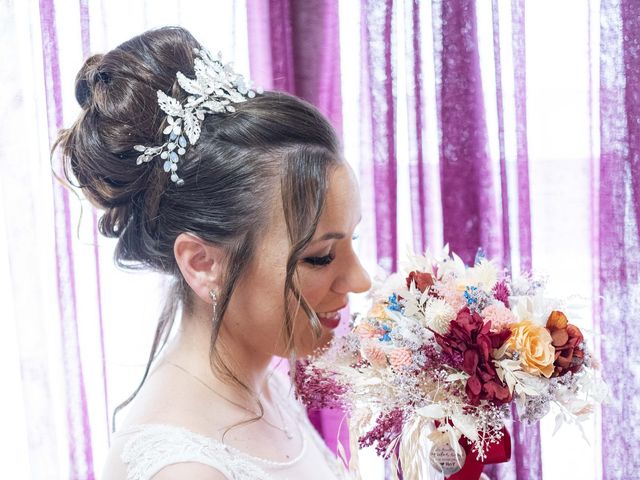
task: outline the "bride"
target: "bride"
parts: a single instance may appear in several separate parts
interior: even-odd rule
[[[95,55],[87,60],[76,77],[76,96],[83,109],[72,127],[61,132],[56,147],[62,150],[66,179],[77,184],[92,204],[105,211],[99,222],[102,235],[119,238],[114,256],[118,266],[160,271],[176,279],[159,322],[146,374],[130,401],[128,416],[115,434],[103,472],[104,479],[207,479],[344,478],[348,475],[307,420],[304,408],[295,400],[290,379],[270,368],[273,357],[300,358],[327,344],[340,321],[340,311],[346,306],[348,293],[366,291],[371,283],[352,249],[352,238],[360,217],[359,194],[353,172],[345,160],[334,129],[318,110],[303,100],[284,93],[252,91],[232,69],[208,53],[184,28],[170,27],[144,32],[103,55]],[[176,333],[169,337],[175,313],[182,312]]]

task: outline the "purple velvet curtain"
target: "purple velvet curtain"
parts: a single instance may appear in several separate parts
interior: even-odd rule
[[[247,25],[249,37],[249,49],[252,82],[266,89],[283,90],[298,96],[314,104],[329,118],[340,135],[342,131],[342,115],[340,69],[340,45],[337,1],[327,0],[298,1],[293,0],[247,0]]]
[[[342,131],[342,112],[340,70],[340,47],[338,7],[338,0],[247,0],[249,47],[252,81],[263,88],[285,91],[303,98],[318,107],[330,120],[341,137]],[[309,410],[309,418],[333,451],[337,452],[338,431],[340,431],[340,440],[347,451],[349,446],[347,425],[339,429],[344,416],[340,410]]]
[[[396,271],[398,258],[397,231],[397,172],[395,126],[395,86],[393,36],[392,14],[393,0],[367,0],[362,3],[361,24],[361,60],[362,64],[361,85],[361,122],[368,125],[363,131],[363,141],[366,145],[365,169],[370,170],[375,220],[375,235],[377,263],[389,272]]]
[[[440,65],[440,101],[439,107],[441,140],[440,151],[441,179],[444,239],[465,262],[472,262],[478,248],[482,247],[490,257],[502,258],[502,231],[495,203],[492,169],[488,152],[488,137],[485,116],[479,58],[474,0],[455,0],[442,3],[439,34],[442,42]]]
[[[599,299],[599,329],[605,336],[602,342],[602,375],[612,388],[614,403],[602,409],[602,472],[605,479],[636,479],[640,471],[640,458],[637,453],[640,436],[640,336],[635,328],[640,314],[640,240],[639,236],[640,216],[640,3],[632,0],[601,0],[600,99],[600,151],[599,182],[594,185],[599,205],[598,225],[595,251],[599,252],[599,283],[595,291]]]

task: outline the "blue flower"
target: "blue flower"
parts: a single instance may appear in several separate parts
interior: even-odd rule
[[[467,287],[464,293],[464,296],[467,302],[467,305],[470,306],[474,304],[478,303],[478,288],[474,286],[470,286],[472,287]]]
[[[391,341],[390,332],[391,332],[391,328],[388,326],[383,324],[382,327],[383,331],[384,331],[383,335],[379,338],[379,341]]]
[[[398,302],[397,295],[394,293],[389,297],[388,302],[388,308],[391,310],[400,312],[402,311],[402,307],[400,306]]]

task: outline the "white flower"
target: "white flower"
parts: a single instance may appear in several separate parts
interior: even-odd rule
[[[451,274],[457,278],[464,278],[467,268],[464,263],[462,259],[456,254],[452,252],[450,258],[446,258],[438,262],[438,275],[443,277],[447,275],[447,274]]]
[[[425,325],[438,333],[445,335],[449,329],[450,324],[456,317],[456,312],[445,300],[438,298],[433,298],[428,300],[425,306]]]
[[[496,267],[491,260],[483,259],[478,264],[471,268],[467,269],[465,277],[465,281],[466,285],[471,285],[489,291],[494,287],[498,279],[498,273]]]
[[[511,281],[511,288],[515,295],[523,295],[530,291],[531,279],[526,275],[520,275],[512,278]]]
[[[519,321],[523,321],[527,320],[538,325],[545,326],[551,312],[559,308],[559,302],[554,299],[544,297],[541,291],[532,296],[510,296],[509,300],[512,306],[511,310]]]
[[[376,271],[373,278],[373,284],[370,293],[371,298],[375,299],[386,298],[395,293],[400,294],[401,291],[407,291],[406,284],[403,276],[399,273],[394,273],[389,276],[382,267],[377,267]]]

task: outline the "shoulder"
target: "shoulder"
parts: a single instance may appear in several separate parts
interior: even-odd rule
[[[187,478],[191,480],[229,480],[229,477],[214,467],[194,462],[184,462],[165,466],[155,474],[151,473],[151,476],[139,477],[137,478],[147,478],[150,480],[181,480]],[[133,478],[122,462],[108,461],[102,474],[101,478],[104,480],[126,480]]]
[[[180,463],[167,466],[151,477],[151,480],[179,480],[187,478],[191,480],[228,480],[228,477],[218,470],[208,465],[204,465],[199,463],[192,462],[190,463]]]
[[[158,424],[146,424],[133,426],[121,432],[118,440],[121,444],[119,454],[119,466],[123,472],[121,476],[104,477],[131,480],[171,480],[185,478],[206,480],[211,479],[265,479],[270,478],[261,468],[251,462],[247,457],[236,450],[214,439],[178,426]]]
[[[121,432],[114,441],[109,457],[105,474],[110,470],[112,474],[104,478],[135,480],[164,480],[181,478],[208,479],[216,479],[233,478],[230,472],[235,462],[230,453],[219,443],[181,427],[158,424],[145,424],[131,427]]]

